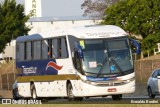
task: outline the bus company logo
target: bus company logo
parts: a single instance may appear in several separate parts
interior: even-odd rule
[[[27,74],[32,73],[36,73],[37,69],[37,67],[26,67],[25,69],[25,66],[21,66],[23,67],[23,73]]]
[[[57,70],[61,70],[63,66],[60,66],[55,63],[56,62],[50,61],[47,65],[46,69],[47,71],[48,67],[51,67]]]

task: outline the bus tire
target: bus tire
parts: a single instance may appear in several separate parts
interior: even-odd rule
[[[116,101],[119,100],[123,99],[122,98],[122,94],[118,94],[120,95],[112,95],[112,99]]]
[[[16,88],[12,90],[12,95],[14,100],[19,100],[18,93],[18,88]]]
[[[69,103],[70,101],[74,101],[74,99],[73,88],[70,82],[67,84],[67,93]]]
[[[37,96],[35,86],[34,84],[31,84],[30,88],[31,94],[31,99],[36,100],[37,98]]]
[[[83,101],[83,97],[77,97],[76,96],[75,101]]]

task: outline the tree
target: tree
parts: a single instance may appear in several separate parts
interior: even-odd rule
[[[95,18],[102,18],[104,16],[106,8],[110,5],[115,3],[120,0],[85,0],[83,4],[81,6],[82,9],[84,9],[84,13],[83,16],[87,16]]]
[[[18,36],[27,35],[30,30],[30,28],[24,24],[26,23],[29,18],[29,16],[24,15],[24,6],[21,4],[16,4],[15,0],[5,0],[4,3],[0,4],[0,54],[5,49],[6,43],[8,43],[12,41],[10,40],[17,38]]]
[[[127,31],[137,35],[141,35],[143,38],[144,39],[147,37],[151,39],[151,37],[148,37],[149,34],[153,36],[160,32],[160,0],[122,0],[111,6],[106,9],[105,14],[106,15],[102,23],[105,24],[110,24],[117,25],[121,27]],[[144,46],[143,44],[142,46]],[[152,46],[151,44],[150,46]],[[143,49],[145,49],[144,47]]]
[[[155,34],[149,34],[144,40],[143,38],[142,45],[142,51],[143,49],[145,54],[146,53],[148,52],[146,51],[153,52],[153,49],[157,47],[157,43],[160,43],[160,32],[159,32]]]

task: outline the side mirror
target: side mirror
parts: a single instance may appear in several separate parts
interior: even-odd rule
[[[84,57],[83,55],[83,51],[82,48],[79,43],[75,42],[75,52],[77,53],[77,57],[80,59]]]
[[[129,39],[129,40],[131,44],[132,49],[134,53],[139,54],[141,53],[140,48],[141,46],[139,42],[138,42],[134,39]]]

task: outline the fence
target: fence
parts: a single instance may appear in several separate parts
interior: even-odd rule
[[[148,81],[148,77],[149,78],[151,74],[154,69],[160,68],[160,60],[147,60],[143,61],[135,61],[135,70],[136,78],[136,82],[140,83],[144,83]]]
[[[0,74],[0,88],[1,92],[3,90],[11,90],[12,88],[12,86],[15,80],[15,74],[13,73],[8,73],[6,74]]]
[[[139,83],[146,83],[149,77],[154,69],[160,68],[160,60],[147,60],[145,61],[135,61],[134,68],[135,68],[136,82]],[[11,90],[12,88],[12,86],[15,80],[15,74],[13,73],[8,73],[6,74],[0,74],[0,90]]]

